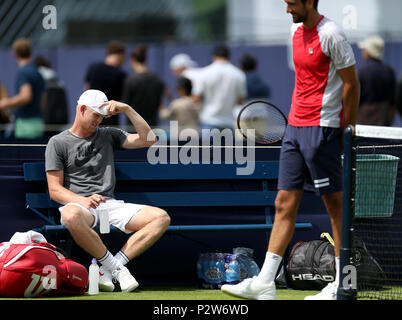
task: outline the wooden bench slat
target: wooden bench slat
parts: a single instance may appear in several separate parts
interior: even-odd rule
[[[272,206],[277,192],[268,192],[264,193],[260,191],[232,191],[230,192],[152,192],[130,193],[117,193],[115,198],[124,200],[128,202],[141,203],[157,206],[165,207],[188,207],[195,206],[199,207],[212,206]]]
[[[116,199],[122,200],[133,203],[164,207],[188,207],[195,206],[199,207],[212,206],[273,206],[276,192],[270,191],[264,193],[260,191],[234,191],[232,192],[147,192],[125,193],[116,193]],[[27,206],[35,208],[56,208],[61,205],[49,199],[49,195],[45,193],[28,193],[26,196]]]
[[[126,181],[133,180],[193,180],[240,179],[276,179],[278,176],[278,167],[279,165],[277,161],[255,161],[255,171],[250,175],[237,175],[236,169],[241,166],[230,164],[193,164],[183,165],[185,164],[154,165],[144,162],[115,162],[116,180]],[[45,166],[43,162],[37,162],[33,163],[23,163],[25,181],[46,181]]]

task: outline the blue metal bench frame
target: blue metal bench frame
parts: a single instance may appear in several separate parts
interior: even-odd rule
[[[168,190],[164,192],[134,192],[116,193],[115,198],[128,202],[145,204],[163,208],[176,207],[220,207],[225,206],[264,207],[265,219],[264,223],[235,224],[170,225],[167,232],[212,231],[234,230],[266,230],[268,239],[273,225],[271,216],[275,213],[274,203],[277,191],[268,190],[268,180],[276,180],[278,176],[278,161],[256,161],[254,174],[250,175],[236,175],[237,165],[223,164],[161,164],[153,165],[147,162],[115,162],[116,181],[155,181],[170,180],[174,181],[197,180],[241,180],[258,180],[262,187],[256,191],[223,191],[215,192],[202,191],[172,192]],[[26,193],[26,206],[44,220],[45,225],[40,228],[34,229],[40,232],[50,232],[67,230],[56,220],[55,209],[61,205],[50,199],[47,189],[40,193]],[[32,182],[46,182],[44,162],[28,162],[23,164],[24,180]],[[296,223],[295,230],[312,230],[312,223]],[[112,231],[118,230],[112,227]]]

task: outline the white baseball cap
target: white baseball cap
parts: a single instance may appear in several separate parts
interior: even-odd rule
[[[191,58],[188,54],[182,53],[174,56],[170,61],[170,68],[173,70],[180,68],[184,68],[182,67],[189,68],[196,67],[197,65],[197,63],[191,59]]]
[[[379,60],[382,60],[383,56],[384,46],[384,40],[380,37],[376,35],[374,35],[368,37],[362,41],[358,43],[358,48],[367,50],[368,54],[372,57]]]
[[[89,90],[84,91],[77,102],[80,105],[84,105],[90,108],[96,112],[102,115],[107,115],[107,112],[106,107],[109,105],[106,105],[101,108],[98,107],[103,103],[108,101],[107,97],[106,96],[102,91],[93,89],[89,89]]]

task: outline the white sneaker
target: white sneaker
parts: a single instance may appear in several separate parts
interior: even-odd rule
[[[102,265],[99,269],[99,290],[102,291],[109,292],[113,292],[115,287],[112,280],[112,275],[111,271],[107,270]]]
[[[307,296],[303,299],[306,300],[337,300],[337,293],[338,285],[336,282],[332,282],[327,285],[327,286],[323,288],[321,292],[315,295],[311,296]]]
[[[267,284],[259,282],[256,276],[252,277],[254,278],[249,278],[244,280],[238,284],[234,285],[230,285],[228,284],[222,285],[221,290],[223,292],[233,296],[253,300],[276,300],[276,287],[273,281]]]
[[[127,268],[123,266],[122,268],[115,269],[112,273],[112,277],[117,280],[120,284],[121,291],[124,292],[130,292],[136,289],[139,285],[135,278],[132,276]]]

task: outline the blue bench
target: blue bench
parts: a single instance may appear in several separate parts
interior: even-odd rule
[[[278,161],[256,161],[254,174],[248,175],[236,175],[236,164],[161,164],[153,165],[147,162],[115,162],[117,186],[121,183],[128,183],[128,192],[115,192],[115,198],[128,202],[145,204],[163,208],[169,212],[169,207],[204,207],[206,212],[211,207],[242,207],[246,210],[250,206],[250,213],[254,213],[252,208],[261,207],[263,212],[260,223],[212,224],[207,222],[200,224],[193,224],[175,225],[175,217],[171,215],[172,222],[167,232],[174,233],[202,231],[245,230],[266,230],[268,238],[273,225],[272,218],[275,212],[274,203],[276,195],[276,181],[278,177]],[[50,199],[46,186],[46,178],[44,162],[28,162],[23,164],[24,180],[35,185],[32,189],[40,193],[26,193],[26,206],[43,219],[45,225],[34,230],[43,233],[66,231],[65,227],[59,224],[59,214],[57,209],[60,205]],[[173,191],[170,187],[166,190],[134,191],[130,190],[130,183],[135,181],[143,183],[150,182],[156,186],[161,182],[169,182],[182,184],[193,183],[193,187],[179,191]],[[220,191],[206,191],[204,185],[203,191],[194,187],[194,182],[202,182],[208,180],[212,181],[227,180],[235,185]],[[295,230],[312,230],[312,223],[296,223]],[[240,187],[246,181],[255,183],[259,187],[252,190],[245,190]],[[117,230],[112,226],[111,231]],[[243,221],[248,219],[244,216]]]

